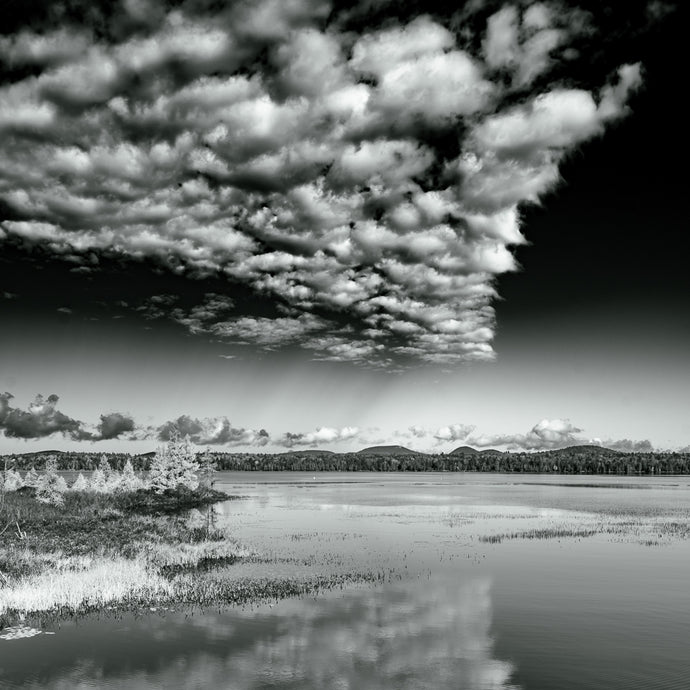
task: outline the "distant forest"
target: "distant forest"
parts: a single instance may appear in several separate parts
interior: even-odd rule
[[[690,453],[661,452],[657,453],[624,453],[596,447],[579,447],[531,453],[488,453],[466,452],[434,455],[408,452],[399,454],[319,453],[314,451],[271,454],[212,452],[218,470],[249,471],[367,471],[390,472],[426,472],[433,471],[573,474],[656,475],[690,474]],[[15,454],[0,456],[0,471],[5,467],[19,470],[42,469],[48,457],[55,456],[60,470],[93,470],[104,455],[115,469],[122,469],[129,458],[135,470],[144,471],[149,469],[153,454],[133,455],[118,453],[93,453],[46,451],[37,453]]]

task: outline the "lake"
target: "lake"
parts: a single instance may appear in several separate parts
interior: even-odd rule
[[[339,577],[346,584],[314,595],[222,610],[151,611],[146,615],[108,614],[43,625],[44,633],[28,639],[0,640],[0,688],[300,688],[460,688],[470,690],[666,689],[690,687],[690,477],[630,477],[448,473],[222,473],[215,487],[241,497],[219,505],[211,518],[256,552],[256,558],[227,567],[227,577],[241,583],[256,577]],[[352,573],[367,574],[374,582],[347,576]]]

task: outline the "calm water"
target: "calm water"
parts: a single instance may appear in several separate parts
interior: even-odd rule
[[[223,504],[216,520],[270,562],[233,565],[226,570],[230,579],[269,574],[290,577],[372,570],[386,575],[377,585],[359,584],[314,596],[222,611],[168,612],[139,616],[90,618],[45,628],[56,633],[0,643],[0,688],[287,688],[580,689],[690,688],[690,478],[616,478],[471,474],[221,473],[218,487],[244,498]]]

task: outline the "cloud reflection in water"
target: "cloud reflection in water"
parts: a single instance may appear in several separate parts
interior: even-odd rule
[[[93,660],[83,660],[62,678],[51,683],[47,688],[88,688],[95,677],[103,688],[125,687],[140,690],[151,688],[226,688],[234,690],[261,688],[326,688],[359,689],[420,688],[480,690],[518,690],[511,680],[513,664],[494,658],[491,630],[492,614],[490,579],[480,577],[462,581],[430,582],[424,578],[393,583],[377,588],[360,588],[309,599],[283,601],[275,607],[206,615],[185,620],[145,621],[166,626],[168,635],[177,634],[191,643],[170,645],[174,655],[160,655],[158,668],[128,667],[126,672],[111,665],[107,672],[97,668]]]

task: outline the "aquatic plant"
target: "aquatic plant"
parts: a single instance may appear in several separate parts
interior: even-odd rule
[[[557,528],[546,528],[542,529],[536,529],[507,533],[479,536],[479,542],[496,544],[505,540],[522,539],[556,539],[572,537],[573,538],[583,538],[593,536],[600,532],[595,529],[579,529]]]

